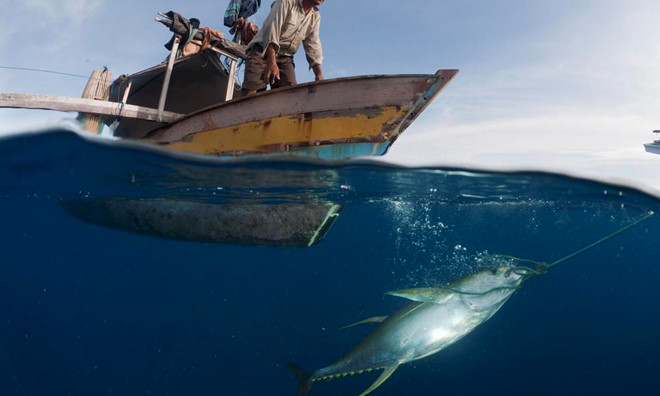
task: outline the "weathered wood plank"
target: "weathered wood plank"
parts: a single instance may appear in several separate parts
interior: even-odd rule
[[[94,70],[91,75],[88,81],[81,97],[83,98],[96,100],[107,101],[109,97],[109,90],[112,80],[112,74],[107,70]],[[100,134],[103,127],[103,115],[84,113],[79,113],[78,120],[82,122],[84,130],[93,133]]]
[[[52,110],[68,112],[77,112],[139,119],[157,122],[158,110],[156,109],[133,105],[88,99],[49,95],[6,93],[0,93],[0,108],[15,108]],[[165,111],[162,115],[162,122],[171,122],[183,116],[183,114]]]

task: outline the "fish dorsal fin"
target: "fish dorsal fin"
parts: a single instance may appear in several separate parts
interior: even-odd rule
[[[394,372],[398,367],[398,365],[397,365],[385,369],[384,371],[372,385],[366,390],[362,393],[361,392],[360,396],[364,396],[372,392],[373,391],[385,382]]]
[[[352,327],[363,324],[370,323],[380,323],[384,321],[387,317],[388,316],[375,316],[377,317],[373,317],[365,319],[364,320],[341,327],[340,330],[346,329]]]
[[[405,298],[414,301],[427,303],[442,304],[454,293],[450,290],[445,288],[415,288],[413,289],[404,289],[395,291],[387,292],[387,295],[395,296]]]

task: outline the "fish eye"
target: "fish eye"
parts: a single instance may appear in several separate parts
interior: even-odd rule
[[[493,268],[489,268],[489,271],[494,275],[498,274],[497,273],[497,270],[499,270],[495,267],[491,267]]]

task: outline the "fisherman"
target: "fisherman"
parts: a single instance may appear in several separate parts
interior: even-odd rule
[[[224,15],[224,25],[229,28],[231,34],[235,34],[234,41],[245,44],[249,43],[258,31],[258,26],[255,24],[248,21],[248,18],[255,14],[261,6],[261,0],[231,0]]]
[[[323,80],[322,66],[322,49],[319,34],[320,21],[321,17],[317,7],[324,3],[324,0],[275,0],[271,7],[271,10],[262,27],[247,47],[248,58],[246,62],[242,94],[249,95],[266,90],[269,83],[272,88],[286,87],[297,84],[295,73],[294,55],[302,42],[310,69],[314,72],[316,81]]]

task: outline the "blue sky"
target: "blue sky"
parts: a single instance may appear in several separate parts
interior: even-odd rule
[[[653,140],[652,129],[660,129],[660,29],[657,24],[660,2],[648,0],[553,0],[369,1],[327,0],[321,8],[325,78],[370,74],[432,73],[441,68],[458,68],[462,72],[396,143],[385,159],[409,165],[446,165],[504,169],[546,169],[600,178],[628,181],[660,191],[660,179],[656,177],[660,156],[644,152],[642,144]],[[39,68],[83,75],[106,65],[116,76],[141,70],[163,60],[167,54],[162,45],[169,39],[167,29],[152,21],[158,11],[174,10],[224,32],[222,21],[226,1],[26,0],[4,0],[0,6],[0,25],[5,29],[0,39],[0,66]],[[0,92],[38,93],[79,97],[86,81],[82,78],[4,70],[0,69]],[[55,112],[0,110],[0,133],[48,125],[73,115]],[[306,69],[302,49],[297,60],[299,81],[310,81],[314,75]],[[271,2],[266,0],[254,22],[262,23]]]

